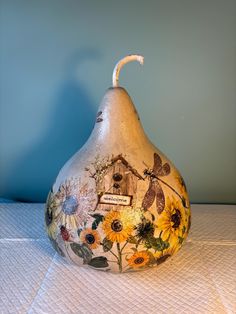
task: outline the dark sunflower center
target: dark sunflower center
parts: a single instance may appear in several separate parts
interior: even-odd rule
[[[87,234],[85,237],[86,242],[89,244],[93,244],[95,242],[95,238],[93,234]]]
[[[179,210],[177,209],[175,209],[175,215],[174,213],[171,217],[171,222],[172,222],[174,223],[173,228],[175,228],[175,229],[179,227],[181,220],[181,214]]]
[[[144,262],[144,258],[142,257],[137,257],[134,261],[135,264],[140,264]]]
[[[62,205],[62,209],[65,214],[67,215],[71,215],[75,214],[76,211],[78,206],[78,202],[76,197],[74,196],[67,196],[65,200]]]
[[[118,232],[122,231],[123,227],[122,222],[119,220],[117,219],[112,222],[111,227],[113,231]]]

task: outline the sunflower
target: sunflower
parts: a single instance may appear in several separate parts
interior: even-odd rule
[[[101,240],[100,237],[99,233],[97,231],[90,228],[88,228],[83,230],[82,230],[80,234],[81,241],[86,244],[92,249],[96,249],[99,245]]]
[[[139,251],[141,252],[136,252],[128,259],[128,263],[130,267],[137,268],[145,266],[148,262],[149,262],[150,258],[149,254],[145,251]]]
[[[157,230],[161,232],[161,236],[164,241],[169,240],[169,242],[173,244],[179,241],[179,237],[183,237],[183,233],[184,233],[187,227],[188,218],[186,214],[185,209],[182,204],[178,201],[174,199],[170,200],[171,199],[167,198],[165,209],[164,209],[157,222]]]
[[[106,235],[107,239],[108,239],[113,242],[117,242],[120,243],[126,241],[130,235],[134,227],[134,225],[132,221],[132,215],[130,215],[129,211],[124,211],[120,210],[122,211],[112,211],[107,214],[102,224],[102,226],[103,230]]]

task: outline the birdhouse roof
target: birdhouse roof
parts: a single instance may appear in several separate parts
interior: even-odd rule
[[[121,154],[114,157],[111,159],[111,163],[108,167],[114,164],[119,161],[129,169],[134,175],[140,179],[144,180],[143,179],[143,177],[138,173],[136,169],[133,168]]]

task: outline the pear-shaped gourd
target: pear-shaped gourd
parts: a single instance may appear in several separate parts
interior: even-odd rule
[[[45,213],[46,230],[53,246],[59,254],[79,265],[85,265],[95,269],[118,272],[134,271],[156,266],[163,262],[170,256],[179,250],[188,233],[190,226],[190,206],[185,184],[183,179],[175,167],[150,141],[144,132],[139,117],[130,97],[124,88],[118,86],[119,71],[124,64],[130,61],[136,60],[143,64],[143,57],[138,55],[132,55],[124,58],[116,66],[113,73],[113,87],[108,89],[102,101],[97,114],[95,126],[90,137],[83,147],[67,162],[60,172],[48,196]]]

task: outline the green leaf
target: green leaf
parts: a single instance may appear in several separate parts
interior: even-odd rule
[[[82,258],[83,258],[83,253],[82,246],[80,244],[76,243],[71,243],[70,245],[73,252],[78,256]]]
[[[164,241],[163,242],[164,249],[165,249],[169,248],[170,244],[168,243],[170,242]]]
[[[159,243],[160,243],[161,250],[165,250],[166,249],[170,246],[169,242],[165,241],[164,241],[160,238],[159,237],[160,241]]]
[[[152,248],[154,248],[155,249],[157,244],[156,242],[156,238],[152,237],[154,236],[150,236],[146,239],[145,243],[145,247],[149,249]]]
[[[148,239],[150,244],[152,247],[152,248],[157,249],[155,248],[161,247],[161,239],[159,238],[151,237]]]
[[[96,220],[94,220],[94,222],[92,224],[92,228],[93,230],[97,229],[98,225],[98,224]]]
[[[89,248],[84,244],[82,245],[83,257],[83,261],[86,265],[92,258],[92,254],[93,254],[90,248]]]
[[[134,244],[138,244],[138,240],[133,236],[130,235],[127,240],[127,242]]]
[[[107,267],[109,266],[107,260],[107,258],[103,256],[99,256],[99,257],[92,258],[89,262],[88,265],[89,265],[96,268],[102,268]]]
[[[51,243],[53,247],[56,251],[57,253],[64,257],[65,257],[65,254],[64,253],[58,245],[57,243],[53,238],[49,237]]]
[[[149,255],[149,260],[148,264],[151,265],[155,264],[156,262],[156,260],[153,254],[149,251],[147,252]]]
[[[95,218],[95,219],[92,224],[92,228],[93,230],[97,229],[97,228],[99,224],[99,223],[103,221],[104,216],[100,214],[94,214],[90,215],[94,218]]]
[[[162,251],[168,248],[169,247],[169,243],[167,241],[163,241],[160,237],[158,238],[150,237],[146,240],[145,245],[145,247],[149,249],[149,248],[153,248],[156,251]]]
[[[113,245],[113,242],[105,237],[106,238],[104,238],[102,243],[104,252],[106,252],[110,251]]]
[[[95,214],[91,214],[90,216],[96,219],[103,219],[104,216],[100,214],[96,213]]]
[[[144,245],[147,249],[149,249],[153,247],[150,243],[149,241],[146,241]]]
[[[84,263],[86,264],[91,260],[92,256],[92,252],[85,244],[71,243],[70,245],[73,252],[78,256],[82,258],[83,258]]]

